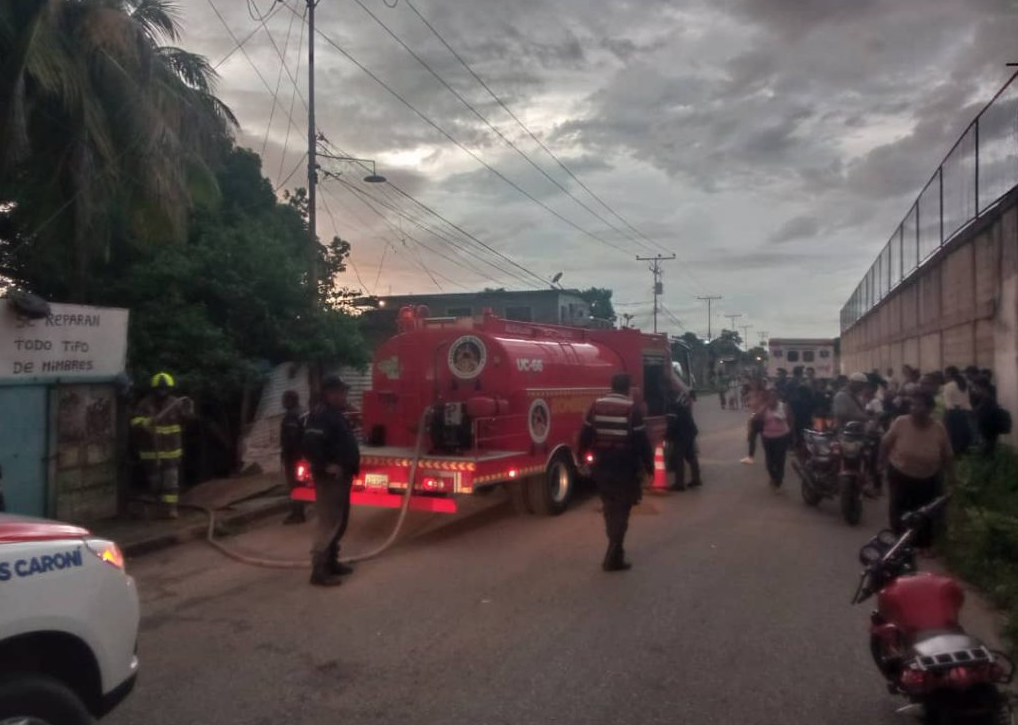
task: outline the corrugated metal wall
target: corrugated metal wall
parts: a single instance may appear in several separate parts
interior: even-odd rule
[[[279,426],[283,413],[281,398],[285,390],[294,390],[299,394],[303,409],[307,409],[309,394],[308,369],[304,364],[284,363],[274,368],[268,377],[256,410],[255,420],[244,436],[241,446],[243,470],[255,465],[267,472],[279,471]],[[354,368],[340,367],[326,370],[330,373],[338,373],[350,386],[349,401],[355,407],[362,408],[363,393],[371,387],[370,370],[361,371]]]

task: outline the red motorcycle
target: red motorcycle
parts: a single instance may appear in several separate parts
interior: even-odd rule
[[[1015,666],[1003,653],[991,650],[980,640],[964,631],[958,621],[965,594],[954,579],[934,574],[917,572],[912,542],[919,527],[928,524],[945,506],[948,497],[941,497],[927,506],[907,514],[904,520],[906,530],[900,537],[889,531],[882,531],[860,550],[860,561],[865,567],[853,600],[854,605],[877,595],[877,609],[871,614],[870,647],[875,663],[888,682],[890,693],[905,696],[913,705],[922,707],[930,725],[1010,725],[1014,722],[1011,702],[999,686],[1012,682]]]

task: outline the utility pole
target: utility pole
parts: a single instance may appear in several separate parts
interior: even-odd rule
[[[314,60],[315,38],[315,10],[318,0],[306,0],[308,15],[308,160],[307,169],[308,181],[309,285],[312,294],[317,299],[319,278],[318,263],[318,244],[316,226],[316,195],[317,167],[316,156],[317,136],[315,118],[315,75]]]
[[[765,331],[761,331],[758,333],[760,336],[760,343],[762,347],[766,345],[769,332]]]
[[[660,263],[663,261],[675,260],[677,255],[663,256],[659,254],[653,257],[636,257],[637,261],[648,261],[652,263],[650,267],[654,277],[653,297],[653,323],[654,333],[658,333],[658,319],[659,309],[658,298],[663,292],[663,284],[662,280],[663,274]]]
[[[737,314],[729,314],[723,315],[730,320],[731,328],[730,328],[733,332],[737,332],[737,329],[735,321],[738,318],[742,316],[742,312]]]
[[[711,312],[712,302],[723,299],[723,296],[711,296],[701,296],[696,299],[707,302],[707,320],[708,324],[707,329],[707,342],[711,342],[711,324],[712,316]]]
[[[750,348],[750,343],[748,337],[749,331],[754,326],[750,325],[743,325],[739,327],[744,331],[743,339],[747,352]]]

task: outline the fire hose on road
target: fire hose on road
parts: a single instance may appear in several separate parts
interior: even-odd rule
[[[427,421],[432,409],[429,405],[423,412],[418,429],[413,459],[411,465],[406,489],[404,493],[396,522],[391,533],[383,543],[368,552],[343,558],[340,562],[348,564],[366,561],[375,558],[390,548],[397,540],[405,523],[413,494],[418,466],[421,455]],[[216,523],[215,510],[209,507],[187,504],[180,504],[185,508],[200,511],[208,517],[208,527],[205,539],[209,545],[224,555],[238,562],[258,567],[278,569],[305,569],[311,566],[309,559],[295,560],[270,559],[242,554],[225,545],[215,538],[215,527]]]

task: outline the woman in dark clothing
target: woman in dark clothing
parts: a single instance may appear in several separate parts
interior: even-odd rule
[[[970,398],[968,382],[956,366],[951,366],[945,369],[946,381],[942,393],[944,408],[944,425],[947,430],[955,457],[966,453],[972,444],[972,409]]]
[[[1009,413],[998,405],[992,383],[985,376],[979,376],[971,387],[971,395],[975,428],[977,434],[979,452],[988,456],[993,456],[997,441],[1000,435],[1009,433],[1011,429],[1011,417]]]

